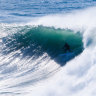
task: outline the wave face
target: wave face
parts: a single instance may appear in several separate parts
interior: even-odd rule
[[[12,34],[2,38],[2,42],[4,45],[4,49],[3,47],[2,53],[5,55],[9,54],[13,52],[13,53],[18,50],[22,53],[17,54],[19,55],[18,56],[21,54],[22,54],[23,57],[21,58],[25,58],[27,55],[29,58],[33,56],[36,57],[33,59],[36,59],[43,55],[45,53],[47,53],[50,57],[50,58],[55,60],[58,64],[63,65],[67,62],[59,62],[63,60],[59,60],[60,58],[59,54],[64,54],[64,52],[66,56],[66,51],[64,47],[67,47],[63,45],[65,45],[66,42],[70,47],[71,53],[73,52],[74,56],[72,58],[82,52],[83,46],[82,38],[79,32],[77,33],[73,33],[72,30],[64,29],[57,29],[50,27],[46,27],[40,26],[36,27],[28,26],[24,26],[23,28],[23,26],[19,28],[19,31],[17,30],[18,31]],[[65,60],[66,61],[69,61],[71,58],[68,60],[66,60],[66,57]],[[15,28],[18,29],[18,28],[19,27]],[[10,31],[12,29],[11,27]],[[69,55],[68,57],[70,57]],[[62,58],[64,58],[63,56]]]

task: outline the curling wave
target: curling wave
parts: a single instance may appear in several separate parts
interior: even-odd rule
[[[3,29],[1,33],[3,33],[0,39],[0,46],[1,44],[0,51],[0,66],[1,80],[3,80],[7,78],[10,78],[13,74],[16,79],[18,78],[18,80],[24,78],[29,78],[29,77],[31,78],[26,80],[26,79],[22,82],[23,81],[15,82],[16,83],[14,84],[7,84],[10,86],[23,86],[27,84],[27,85],[31,83],[37,82],[37,81],[47,77],[54,73],[54,72],[58,71],[58,68],[66,64],[66,62],[70,60],[79,54],[83,51],[83,47],[82,36],[79,32],[75,33],[74,32],[74,31],[67,29],[61,29],[59,28],[57,29],[53,27],[37,26],[32,26],[28,25],[24,26],[10,26],[8,25],[4,27],[5,26],[3,25],[4,28]],[[70,47],[70,52],[66,52],[65,48],[64,50],[64,44],[67,43]],[[15,81],[15,79],[13,80]]]
[[[2,42],[4,45],[3,50],[2,48],[2,53],[5,54],[5,55],[18,50],[20,51],[20,54],[18,54],[18,57],[21,53],[22,54],[23,58],[27,56],[29,57],[29,58],[33,56],[36,57],[33,59],[36,59],[43,55],[45,53],[46,53],[59,64],[62,65],[63,65],[67,62],[60,62],[63,60],[60,60],[60,56],[58,55],[62,54],[67,53],[65,49],[66,49],[64,45],[66,42],[70,47],[70,52],[68,53],[72,53],[75,55],[71,58],[67,60],[65,57],[66,60],[64,61],[68,61],[73,58],[73,57],[77,55],[82,52],[83,46],[82,37],[79,32],[75,33],[71,30],[67,29],[56,29],[53,27],[47,27],[39,26],[35,27],[29,26],[24,26],[19,28],[21,29],[16,32],[12,34],[2,38]],[[59,60],[58,58],[59,56]]]

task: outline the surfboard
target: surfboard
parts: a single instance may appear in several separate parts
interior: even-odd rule
[[[60,61],[65,63],[74,57],[75,57],[75,53],[73,52],[66,52],[68,53],[60,54],[59,57]]]

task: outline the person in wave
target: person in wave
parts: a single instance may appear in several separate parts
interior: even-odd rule
[[[70,52],[71,50],[70,49],[70,45],[69,47],[68,43],[65,42],[64,46],[63,47],[64,52],[67,53],[65,52]]]

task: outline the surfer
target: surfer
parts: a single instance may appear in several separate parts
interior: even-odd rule
[[[70,52],[71,50],[70,49],[70,45],[69,47],[68,43],[65,43],[63,47],[65,53],[66,52]]]

